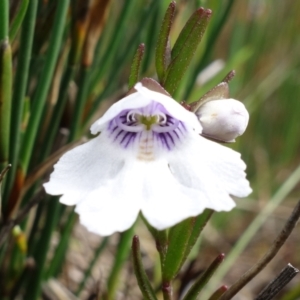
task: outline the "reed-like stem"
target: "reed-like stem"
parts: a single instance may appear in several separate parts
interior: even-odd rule
[[[31,0],[29,4],[28,8],[22,28],[21,34],[20,45],[20,49],[23,50],[19,52],[18,61],[15,77],[14,86],[15,88],[13,93],[12,104],[14,109],[12,111],[11,120],[10,143],[12,146],[10,149],[10,160],[12,167],[10,174],[8,174],[8,180],[5,192],[5,199],[7,199],[12,183],[17,167],[17,160],[20,147],[21,129],[21,123],[23,110],[24,100],[26,93],[26,88],[27,88],[29,73],[28,75],[31,55],[35,24],[38,0]]]
[[[61,47],[64,28],[65,28],[66,18],[67,12],[69,5],[70,0],[59,0],[54,22],[54,27],[50,37],[49,43],[49,47],[46,54],[45,65],[41,74],[33,100],[33,105],[30,120],[25,134],[24,141],[22,146],[21,161],[23,171],[26,175],[28,168],[29,164],[33,150],[34,144],[40,123],[45,102],[47,98],[47,94],[49,90],[58,56]]]

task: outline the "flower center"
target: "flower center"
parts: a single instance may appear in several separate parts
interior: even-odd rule
[[[146,130],[150,130],[152,125],[155,124],[157,124],[158,120],[158,116],[154,115],[155,116],[150,115],[150,116],[141,115],[137,115],[138,122],[141,124],[145,125]]]
[[[139,145],[139,153],[145,153],[142,155],[150,155],[155,149],[162,148],[169,150],[173,149],[184,137],[186,129],[183,123],[179,120],[171,116],[165,108],[165,107],[154,101],[147,106],[141,108],[124,110],[117,116],[109,122],[108,131],[110,132],[110,136],[114,142],[118,143],[125,148],[127,148],[131,145]]]

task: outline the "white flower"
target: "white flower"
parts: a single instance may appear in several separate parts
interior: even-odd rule
[[[91,231],[104,236],[128,229],[135,221],[140,211],[151,225],[159,230],[167,228],[189,217],[199,215],[206,207],[218,211],[229,211],[236,205],[230,196],[245,197],[251,192],[248,182],[245,178],[245,164],[240,158],[240,154],[230,149],[208,140],[200,136],[202,128],[194,113],[188,111],[170,97],[147,89],[140,84],[135,85],[136,92],[122,99],[109,108],[102,118],[95,122],[90,129],[93,134],[101,133],[96,138],[68,152],[58,161],[48,183],[44,185],[47,193],[54,195],[62,195],[60,202],[67,205],[76,205],[76,211],[80,216],[80,221]]]
[[[248,124],[249,119],[249,115],[243,103],[239,101],[232,99],[221,99],[219,100],[215,100],[209,101],[200,106],[196,113],[201,124],[203,128],[202,134],[206,136],[210,137],[214,139],[226,142],[233,142],[235,138],[243,134]]]

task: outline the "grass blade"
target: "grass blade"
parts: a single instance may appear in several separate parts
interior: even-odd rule
[[[19,10],[10,27],[9,34],[9,38],[11,42],[14,40],[22,23],[26,13],[28,7],[29,1],[30,0],[22,0]],[[36,18],[32,19],[35,20],[35,19]]]
[[[0,42],[0,170],[2,170],[8,165],[9,155],[9,145],[10,129],[11,107],[12,80],[12,57],[11,48],[9,43],[7,39]]]

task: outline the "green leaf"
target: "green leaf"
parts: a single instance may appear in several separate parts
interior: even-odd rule
[[[149,231],[152,235],[155,240],[156,244],[157,251],[159,252],[161,263],[162,271],[164,267],[164,265],[165,259],[168,247],[168,235],[167,230],[158,230],[151,226],[143,215],[144,214],[140,214],[141,217]]]
[[[11,108],[12,79],[12,54],[10,45],[8,41],[9,40],[5,40],[0,43],[0,170],[4,169],[7,166],[9,157],[9,146],[10,130]]]
[[[48,226],[44,226],[43,230],[42,230],[38,244],[36,248],[35,259],[36,265],[36,269],[35,267],[34,272],[30,278],[29,287],[26,291],[24,298],[26,300],[34,300],[39,299],[41,289],[41,285],[43,278],[44,268],[49,247],[52,234],[57,223],[59,218],[59,207],[58,196],[49,202],[47,209],[47,213],[45,223]]]
[[[163,276],[164,280],[169,281],[173,279],[177,275],[185,261],[192,248],[195,244],[199,236],[213,212],[212,210],[206,209],[200,216],[194,217],[188,219],[176,225],[170,229],[169,235],[168,250],[165,257],[163,268]]]
[[[8,177],[8,181],[5,192],[5,198],[8,199],[8,195],[11,189],[17,168],[17,160],[20,147],[21,134],[20,127],[25,127],[21,125],[23,113],[23,109],[26,112],[25,106],[29,107],[29,100],[25,98],[27,83],[28,83],[29,67],[31,55],[37,8],[38,4],[36,0],[30,1],[22,27],[20,41],[20,48],[23,51],[19,51],[18,59],[14,81],[14,85],[18,87],[13,92],[12,104],[13,108],[11,118],[10,144],[14,146],[10,148],[10,161],[12,164],[12,169]],[[30,111],[27,111],[27,116],[29,116]],[[26,121],[26,128],[28,123]]]
[[[190,98],[189,97],[189,96],[192,90],[192,88],[195,83],[197,76],[206,65],[208,64],[211,53],[213,53],[213,48],[222,29],[223,29],[224,25],[227,21],[232,9],[235,0],[230,0],[226,2],[226,4],[222,3],[221,9],[222,13],[218,20],[215,20],[213,24],[212,23],[213,28],[210,28],[208,37],[206,45],[201,60],[196,65],[193,71],[192,72],[191,80],[187,83],[186,91],[184,95],[184,99]],[[222,6],[225,5],[225,8]]]
[[[191,34],[199,19],[199,14],[202,10],[202,8],[201,8],[197,10],[191,15],[191,16],[181,31],[172,49],[171,54],[172,59],[176,58],[182,49],[185,45],[188,39],[190,34]]]
[[[186,252],[186,248],[188,245],[189,241],[195,222],[195,218],[189,218],[171,228],[169,232],[169,244],[164,263],[163,267],[162,272],[163,281],[167,282],[172,280],[178,273],[182,265],[182,261],[184,256]]]
[[[175,13],[176,3],[175,1],[172,1],[169,5],[164,17],[161,27],[157,43],[156,50],[156,59],[155,61],[157,74],[160,82],[163,82],[165,79],[165,74],[169,63],[170,57],[170,56],[169,33],[173,22]]]
[[[209,267],[195,282],[189,290],[183,300],[196,300],[198,295],[209,280],[215,271],[223,261],[225,257],[224,253],[217,256],[217,257],[212,263]]]
[[[198,216],[193,218],[194,219],[195,219],[193,228],[188,241],[187,244],[184,254],[182,258],[181,266],[183,265],[187,257],[191,251],[193,247],[197,241],[202,231],[206,225],[212,215],[214,211],[210,209],[206,209],[203,213]]]
[[[2,41],[8,38],[9,19],[9,0],[1,0],[0,3],[0,41]]]
[[[107,281],[107,294],[105,299],[110,300],[115,299],[115,295],[119,282],[119,277],[123,266],[127,259],[129,255],[130,248],[130,244],[132,239],[134,228],[134,224],[131,228],[126,231],[122,233],[121,233],[119,242],[115,256],[115,260],[111,272]]]
[[[133,265],[136,278],[141,291],[145,300],[155,300],[157,299],[154,291],[150,283],[143,266],[142,261],[140,250],[140,244],[139,239],[137,235],[136,234],[133,238],[132,243],[132,253]]]
[[[139,74],[141,65],[141,61],[142,61],[145,49],[145,45],[144,44],[140,44],[134,56],[131,68],[129,79],[128,89],[131,89],[139,80]]]
[[[22,0],[20,7],[17,14],[12,23],[10,27],[9,34],[9,38],[11,42],[13,41],[22,23],[26,13],[29,2],[29,0]]]
[[[44,106],[50,86],[52,78],[61,46],[66,20],[70,0],[62,0],[58,2],[54,23],[54,27],[52,31],[46,56],[45,63],[40,79],[37,85],[37,89],[34,95],[31,116],[26,133],[24,138],[23,149],[21,153],[21,158],[22,168],[24,169],[24,173],[27,173],[27,171],[32,153],[32,151],[42,116]]]
[[[188,36],[186,33],[188,29],[184,30],[185,34],[181,39],[175,49],[175,53],[178,53],[172,60],[167,70],[167,74],[163,85],[168,92],[173,95],[178,87],[179,83],[191,61],[206,29],[212,12],[208,8],[208,10],[201,8],[196,11],[197,20],[193,26],[189,25],[188,28],[192,27]],[[184,36],[187,35],[187,37]]]

